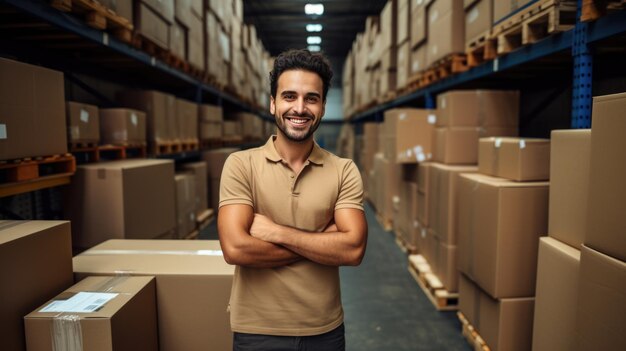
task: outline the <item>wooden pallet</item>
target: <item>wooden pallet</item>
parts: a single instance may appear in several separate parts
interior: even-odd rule
[[[121,41],[129,44],[132,40],[133,25],[131,21],[119,15],[112,10],[107,8],[96,0],[50,0],[51,6],[61,11],[71,13],[79,17],[83,18],[86,24],[91,27],[99,30],[103,30],[108,32]]]
[[[195,151],[199,150],[200,145],[198,140],[197,139],[195,140],[187,140],[181,141],[180,146],[181,144],[181,152],[186,152]]]
[[[4,184],[11,183],[28,181],[50,176],[67,175],[75,174],[76,168],[76,161],[73,155],[68,153],[63,155],[55,155],[40,157],[27,158],[5,161],[0,161],[0,184]]]
[[[78,164],[97,162],[107,160],[117,160],[133,158],[145,158],[147,155],[147,148],[145,143],[139,144],[113,145],[112,144],[95,146],[83,147],[79,144],[72,144],[69,151],[74,155]]]
[[[495,59],[497,55],[496,48],[497,41],[491,37],[491,30],[489,30],[484,33],[480,35],[466,45],[467,65],[469,68],[477,66],[487,61]]]
[[[155,141],[151,143],[151,154],[158,156],[161,155],[167,155],[179,153],[182,151],[182,145],[180,141]]]
[[[201,150],[204,150],[218,148],[222,147],[224,144],[222,140],[220,139],[212,139],[214,140],[208,139],[210,140],[200,140],[200,146]]]
[[[71,153],[75,150],[95,149],[98,145],[98,141],[72,141],[68,143],[68,149]]]
[[[410,255],[408,269],[410,273],[414,278],[420,287],[438,311],[451,311],[458,310],[458,293],[452,293],[447,291],[439,279],[432,272],[430,267],[422,255]]]
[[[377,103],[380,104],[388,102],[395,99],[397,97],[395,91],[388,91],[377,98]]]
[[[533,43],[546,37],[551,34],[568,30],[574,27],[576,19],[576,1],[567,0],[542,0],[531,5],[502,22],[496,25],[492,29],[492,36],[497,42],[497,55],[504,55],[521,47]]]
[[[412,255],[417,253],[417,249],[415,246],[408,244],[404,238],[404,237],[402,232],[396,229],[395,232],[396,237],[395,241],[399,248],[407,255]]]
[[[139,32],[135,31],[132,36],[131,45],[140,50],[146,52],[146,53],[167,63],[171,59],[172,55],[169,49],[160,46],[160,44],[154,42]]]
[[[482,338],[475,329],[469,322],[462,312],[457,312],[457,316],[462,325],[462,335],[471,346],[474,351],[490,351],[490,349]]]
[[[581,15],[580,20],[584,22],[597,20],[599,18],[613,12],[622,10],[626,9],[626,0],[613,1],[605,0],[583,0],[582,3]]]

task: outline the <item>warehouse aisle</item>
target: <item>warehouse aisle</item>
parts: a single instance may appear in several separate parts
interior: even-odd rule
[[[365,257],[361,265],[357,267],[341,267],[342,298],[345,312],[347,351],[462,350],[472,350],[461,336],[459,322],[454,312],[437,312],[410,275],[407,269],[407,258],[396,244],[393,236],[383,230],[376,220],[374,210],[367,204],[366,213],[369,229],[368,245]],[[216,223],[215,221],[199,235],[201,239],[217,239]]]
[[[342,298],[345,311],[347,350],[352,351],[454,350],[472,350],[461,336],[459,322],[454,312],[437,312],[407,270],[407,257],[396,244],[392,234],[384,231],[375,218],[375,213],[368,203],[365,208],[369,228],[368,245],[365,257],[361,265],[357,267],[341,267]]]

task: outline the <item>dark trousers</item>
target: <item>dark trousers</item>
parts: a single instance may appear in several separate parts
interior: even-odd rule
[[[233,351],[345,351],[345,332],[343,324],[332,331],[318,335],[297,337],[295,336],[278,336],[255,334],[239,333],[235,332],[234,336]]]

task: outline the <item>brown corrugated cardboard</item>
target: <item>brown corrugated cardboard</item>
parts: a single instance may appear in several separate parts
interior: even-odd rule
[[[175,22],[169,27],[170,33],[170,49],[171,53],[178,57],[179,59],[186,60],[188,56],[188,32],[186,26],[177,21],[173,21]]]
[[[478,289],[474,283],[464,274],[460,272],[459,277],[459,310],[473,327],[477,324],[477,305],[479,297],[478,293]]]
[[[146,144],[146,114],[140,111],[136,110],[120,108],[114,108],[112,109],[99,109],[100,129],[100,135],[102,143],[109,144]]]
[[[489,137],[491,138],[481,138],[479,142],[478,160],[479,172],[483,174],[491,175],[517,181],[526,181],[549,180],[550,176],[550,139],[544,139]]]
[[[441,127],[445,126],[450,127],[474,127],[478,126],[485,127],[517,127],[519,116],[519,91],[479,90],[468,90],[466,91],[450,91],[437,96],[437,126]]]
[[[231,138],[236,137],[241,138],[242,136],[242,125],[240,121],[234,121],[224,120],[222,125],[223,127],[223,137],[226,138]]]
[[[525,6],[529,3],[533,2],[533,0],[511,0],[509,1],[494,1],[494,24],[496,24],[513,13]]]
[[[188,59],[189,63],[195,67],[200,69],[204,69],[206,64],[205,57],[204,43],[205,39],[204,30],[204,23],[201,17],[196,17],[194,14],[191,18],[190,26],[188,33]]]
[[[423,237],[422,244],[422,249],[421,253],[422,255],[430,265],[433,271],[437,268],[432,266],[438,263],[434,260],[435,256],[435,252],[437,247],[438,240],[433,232],[429,229],[425,229],[421,234]]]
[[[395,47],[397,38],[397,0],[388,0],[382,11],[380,15],[380,36],[377,45],[380,45],[380,49],[383,52]]]
[[[202,140],[221,140],[223,135],[223,122],[200,122],[199,128],[200,138]]]
[[[626,219],[624,208],[624,200],[626,196],[626,188],[622,185],[626,176],[626,165],[623,161],[626,148],[626,140],[623,133],[626,128],[626,119],[623,114],[626,109],[626,93],[594,97],[593,106],[590,171],[587,230],[584,243],[589,247],[625,262],[626,260]]]
[[[428,225],[439,237],[441,242],[447,245],[457,245],[456,214],[458,210],[458,187],[459,175],[463,173],[474,173],[479,169],[474,166],[452,166],[435,163],[430,163],[429,186],[428,192],[429,196],[428,212],[429,214]]]
[[[72,221],[74,245],[80,248],[87,248],[109,239],[116,238],[146,239],[173,236],[176,224],[175,203],[174,164],[172,160],[130,160],[124,160],[83,165],[78,167],[67,196],[68,202],[68,216]]]
[[[427,27],[428,38],[427,65],[431,65],[437,61],[451,54],[464,52],[464,19],[463,0],[433,0],[427,10],[428,29]]]
[[[430,195],[428,191],[430,184],[430,172],[431,163],[420,163],[418,167],[418,195],[417,199],[418,205],[418,219],[421,225],[425,227],[429,227],[429,221],[430,213],[429,215]]]
[[[433,110],[417,109],[403,109],[403,112],[399,114],[396,123],[396,148],[395,162],[400,163],[414,163],[423,162],[431,159],[433,146],[434,134],[434,122],[436,118]]]
[[[539,237],[547,231],[548,195],[548,182],[515,182],[479,174],[462,174],[459,179],[457,228],[459,253],[459,269],[475,281],[478,285],[495,298],[524,297],[533,296],[535,288],[537,256]]]
[[[149,6],[156,13],[169,23],[174,22],[174,4],[175,0],[140,0],[142,4]]]
[[[176,198],[177,238],[186,238],[196,227],[195,195],[196,191],[195,182],[195,178],[193,174],[175,174]]]
[[[435,136],[434,161],[441,162],[447,164],[476,164],[478,160],[478,142],[481,137],[494,136],[513,136],[517,135],[517,128],[509,127],[489,127],[485,128],[471,127],[446,127],[442,128],[436,128]]]
[[[401,88],[407,85],[410,76],[410,54],[409,43],[405,41],[405,42],[398,47],[397,54],[397,88]]]
[[[104,351],[113,350],[137,350],[154,351],[158,350],[156,295],[155,279],[151,277],[88,277],[63,292],[39,308],[24,317],[27,349],[34,351],[52,351],[56,349],[56,342],[66,341],[68,346],[78,341],[84,350]],[[70,311],[66,312],[41,312],[45,308],[50,308],[53,303],[58,305],[61,301],[70,299],[81,293],[95,293],[97,292],[115,294],[113,298],[96,310],[90,311],[85,307],[83,312]],[[77,317],[72,323],[58,323],[59,315]],[[55,334],[50,331],[58,327],[64,332]],[[79,327],[80,335],[72,332],[74,327]]]
[[[576,321],[576,350],[622,350],[626,348],[626,305],[624,301],[626,294],[626,263],[583,245],[581,252],[578,298],[578,309]]]
[[[423,71],[427,68],[426,61],[426,55],[428,45],[424,44],[411,51],[410,68],[410,72],[412,76]]]
[[[580,251],[550,237],[540,237],[537,270],[537,276],[532,349],[536,351],[566,351],[573,350],[575,346],[575,331],[578,294],[578,287],[580,256]]]
[[[229,118],[238,121],[241,126],[241,133],[237,134],[249,139],[259,140],[263,138],[262,131],[263,131],[262,127],[263,119],[256,115],[252,113],[244,112],[240,112],[233,114],[229,115]],[[226,130],[225,135],[226,137]]]
[[[198,105],[189,101],[181,99],[176,99],[176,120],[178,123],[178,139],[185,141],[198,141]]]
[[[411,10],[411,16],[410,20],[411,24],[410,31],[410,44],[411,50],[422,44],[426,41],[427,36],[426,6],[421,4],[417,4],[421,1],[411,1],[411,3],[416,4]],[[424,55],[426,53],[424,50]],[[426,67],[421,68],[425,69]]]
[[[473,0],[471,6],[465,8],[465,43],[466,47],[471,43],[488,32],[491,28],[493,21],[493,1],[489,0]]]
[[[216,149],[203,152],[202,155],[203,160],[207,163],[207,174],[210,179],[220,180],[222,171],[225,162],[229,155],[234,152],[239,150],[235,148],[222,148],[220,149]]]
[[[397,4],[397,30],[396,28],[397,36],[395,45],[399,46],[405,43],[409,42],[410,36],[410,17],[411,13],[409,5],[410,0],[396,0]],[[410,43],[406,44],[410,46]]]
[[[100,128],[98,108],[97,106],[76,102],[68,101],[66,106],[67,118],[67,130],[68,140],[71,142],[87,142],[98,143],[100,139]]]
[[[222,255],[218,241],[196,240],[192,241],[172,240],[110,240],[79,255],[74,258],[74,271],[78,280],[91,275],[115,275],[121,271],[127,272],[131,275],[148,275],[156,277],[159,336],[159,349],[165,351],[194,350],[230,350],[232,346],[232,336],[227,309],[235,266],[227,265]]]
[[[168,21],[162,16],[160,12],[157,12],[142,2],[136,7],[135,18],[135,29],[143,35],[143,37],[151,41],[162,48],[169,49],[170,42],[169,37],[169,28],[172,21]],[[155,0],[154,2],[158,4],[160,1]],[[169,1],[164,1],[164,3],[171,2]]]
[[[126,91],[118,94],[117,99],[120,104],[125,107],[133,108],[146,113],[147,122],[148,140],[153,141],[166,142],[174,140],[176,133],[176,127],[175,120],[176,112],[175,97],[171,95],[155,91]]]
[[[19,158],[67,153],[66,114],[65,110],[64,79],[62,73],[52,70],[11,60],[0,58],[0,123],[0,160],[6,160]]]
[[[189,28],[192,15],[191,6],[192,0],[173,0],[174,4],[174,16],[177,21],[181,23],[184,27]]]
[[[0,339],[0,350],[25,350],[23,317],[38,306],[73,284],[72,269],[72,255],[70,223],[66,221],[11,221],[1,220],[0,225],[0,298],[2,302],[0,306],[0,323],[3,335]]]
[[[195,207],[196,215],[198,215],[202,212],[208,208],[208,182],[207,163],[203,161],[197,162],[191,162],[182,164],[182,169],[190,172],[194,175],[195,187]]]
[[[123,17],[128,20],[132,25],[134,20],[133,13],[133,1],[105,0],[101,0],[99,1],[109,9],[113,10],[117,15]]]
[[[550,178],[549,224],[548,235],[580,250],[587,228],[587,212],[590,166],[591,138],[591,130],[586,129],[582,130],[554,130],[551,134]]]
[[[449,292],[457,292],[458,290],[459,272],[457,268],[457,247],[453,245],[447,245],[440,240],[435,252],[435,260],[437,269],[436,274],[445,288]]]
[[[427,193],[430,185],[429,183],[430,179],[430,168],[432,164],[431,162],[420,162],[418,166],[418,172],[417,176],[418,184],[418,191],[423,193]]]
[[[205,122],[223,122],[223,110],[221,106],[212,105],[206,104],[200,104],[199,107],[199,115],[200,121]]]

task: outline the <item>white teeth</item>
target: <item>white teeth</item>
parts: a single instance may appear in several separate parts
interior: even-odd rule
[[[306,122],[306,119],[297,119],[291,118],[293,119],[290,119],[292,123],[298,124],[302,124]]]

